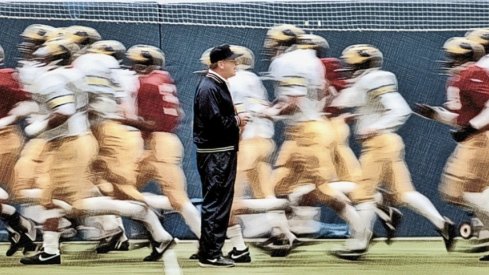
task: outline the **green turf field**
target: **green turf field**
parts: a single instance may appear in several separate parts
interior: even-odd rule
[[[196,242],[181,242],[175,247],[179,262],[184,274],[210,274],[214,275],[225,274],[244,274],[248,275],[257,274],[299,274],[303,275],[322,274],[476,274],[489,274],[489,262],[478,262],[480,254],[450,253],[445,252],[441,239],[420,241],[398,241],[390,246],[378,241],[372,246],[369,254],[361,261],[353,262],[337,259],[327,254],[328,250],[340,244],[342,241],[316,241],[297,248],[289,256],[282,258],[273,258],[256,248],[250,246],[253,262],[249,264],[243,264],[233,268],[218,269],[214,268],[200,268],[197,262],[188,260],[188,256],[196,251]],[[163,262],[151,263],[142,262],[142,258],[150,253],[149,248],[142,248],[125,252],[113,252],[103,255],[98,255],[93,252],[95,245],[87,243],[65,243],[62,247],[64,253],[62,257],[62,266],[24,266],[19,263],[21,253],[9,257],[3,256],[8,245],[4,243],[0,245],[0,274],[27,274],[31,275],[40,274],[46,275],[67,274],[164,274]],[[225,251],[231,246],[226,242]]]

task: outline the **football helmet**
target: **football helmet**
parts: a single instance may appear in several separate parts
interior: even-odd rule
[[[4,63],[5,59],[5,52],[2,46],[0,44],[0,65],[1,67]]]
[[[43,44],[48,38],[48,34],[56,29],[52,26],[40,24],[32,24],[25,28],[23,32],[19,35],[22,37],[22,42],[18,45],[18,49],[21,54],[24,58],[30,58],[33,52]]]
[[[64,38],[68,40],[81,46],[81,47],[89,45],[97,41],[101,40],[101,36],[98,32],[98,31],[93,28],[85,26],[75,25],[68,27],[64,29]]]
[[[476,29],[468,31],[465,35],[465,38],[480,44],[484,47],[486,54],[489,53],[489,28],[483,28],[479,29]]]
[[[77,44],[65,39],[57,39],[55,40],[47,41],[33,53],[33,57],[41,62],[45,64],[49,64],[55,62],[56,65],[64,66],[70,64],[74,56],[80,49],[80,48]]]
[[[236,58],[237,64],[237,68],[245,70],[249,69],[253,69],[255,64],[255,58],[254,54],[250,49],[243,46],[233,45],[231,45],[230,48],[233,53],[240,54],[240,56]]]
[[[203,52],[200,58],[200,62],[204,65],[208,67],[211,64],[210,59],[210,53],[213,48],[211,48],[213,47],[209,48]]]
[[[443,64],[443,70],[448,73],[451,73],[455,68],[455,70],[469,62],[474,62],[478,60],[484,56],[485,52],[484,47],[480,44],[472,40],[470,40],[465,37],[452,37],[445,41],[443,48],[447,60]]]
[[[341,58],[345,65],[346,69],[350,70],[354,72],[367,69],[374,68],[381,68],[383,64],[383,55],[381,51],[376,47],[372,45],[366,44],[356,44],[348,47],[344,49],[342,53]]]
[[[87,51],[91,53],[97,53],[104,54],[112,56],[119,61],[122,61],[124,57],[126,52],[126,48],[125,47],[121,42],[114,40],[100,40],[90,45]]]
[[[133,68],[136,72],[141,73],[148,73],[153,70],[157,69],[164,68],[165,64],[165,56],[163,52],[158,48],[153,46],[138,44],[140,45],[135,45],[129,48],[126,53],[126,57],[132,62]]]
[[[318,57],[320,57],[324,56],[329,48],[329,44],[326,39],[318,35],[310,34],[304,34],[299,36],[298,41],[298,48],[305,49],[312,49],[316,50]]]
[[[295,44],[296,44],[299,36],[305,34],[304,30],[293,25],[287,24],[283,24],[281,25],[275,26],[268,30],[265,38],[264,45],[265,54],[271,57],[274,57],[283,53],[286,49]]]
[[[235,45],[231,45],[230,48],[233,53],[240,54],[240,56],[236,58],[237,64],[237,68],[245,70],[249,69],[253,69],[255,64],[255,58],[254,54],[250,49],[243,46]],[[206,68],[211,65],[210,60],[210,52],[211,52],[213,48],[209,48],[202,53],[200,60],[201,63],[206,66]]]

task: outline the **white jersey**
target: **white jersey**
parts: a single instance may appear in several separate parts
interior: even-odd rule
[[[20,82],[22,86],[25,91],[31,94],[32,100],[38,103],[40,107],[39,110],[39,114],[44,115],[49,113],[48,107],[44,104],[45,100],[45,96],[42,95],[35,89],[34,84],[36,80],[41,75],[47,72],[50,68],[50,66],[44,66],[46,65],[37,61],[29,60],[23,60],[19,62],[19,67],[17,67],[18,77]]]
[[[331,106],[346,108],[355,107],[357,116],[356,130],[357,134],[362,134],[368,129],[380,133],[394,132],[406,122],[411,113],[411,109],[398,91],[397,79],[393,73],[377,69],[370,69],[365,71],[353,80],[354,82],[352,86],[343,90],[332,102]]]
[[[27,60],[23,60],[19,62],[19,66],[17,67],[18,75],[19,80],[22,85],[24,90],[30,93],[37,93],[34,91],[32,86],[37,77],[47,71],[49,67],[37,61]]]
[[[81,135],[89,132],[89,125],[86,112],[88,103],[88,95],[85,91],[83,76],[81,72],[73,68],[60,67],[49,71],[39,76],[35,81],[33,87],[44,99],[44,104],[50,112],[58,112],[62,113],[62,109],[69,107],[76,109],[76,112],[70,116],[66,122],[55,128],[45,131],[42,137],[50,140],[55,138]]]
[[[235,76],[228,79],[231,94],[235,105],[238,112],[247,112],[251,114],[251,119],[244,128],[241,135],[241,139],[248,139],[257,137],[268,138],[272,138],[274,134],[274,127],[273,122],[269,119],[264,118],[257,115],[270,106],[270,102],[268,100],[268,94],[259,77],[252,72],[244,70],[238,70]]]
[[[275,58],[270,66],[270,75],[276,82],[275,96],[278,98],[283,97],[298,97],[298,103],[299,111],[294,114],[292,118],[293,121],[309,121],[322,119],[322,113],[324,105],[324,90],[326,82],[325,77],[325,70],[323,65],[319,58],[317,58],[315,51],[310,49],[296,49],[287,52]]]
[[[78,57],[73,63],[73,67],[78,69],[83,72],[87,90],[90,98],[89,103],[90,110],[96,112],[100,118],[111,119],[120,118],[119,108],[117,102],[117,97],[121,89],[115,82],[113,75],[114,71],[120,70],[119,62],[113,57],[105,54],[91,53],[87,53]]]
[[[134,71],[125,69],[113,70],[113,77],[114,81],[120,88],[116,96],[117,99],[124,116],[131,119],[138,119],[137,108],[137,93],[140,84],[138,75]]]

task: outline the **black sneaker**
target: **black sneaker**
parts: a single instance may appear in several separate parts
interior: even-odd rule
[[[445,220],[444,226],[441,230],[437,230],[439,233],[443,238],[446,248],[447,251],[452,251],[454,247],[456,234],[455,226],[453,222],[449,219],[445,217],[444,216]]]
[[[485,255],[481,257],[478,259],[481,261],[489,261],[489,255]]]
[[[121,241],[121,237],[122,237],[124,233],[120,231],[120,233],[114,235],[108,238],[104,239],[102,239],[96,249],[97,253],[100,254],[104,254],[109,252],[110,251],[128,251],[129,249],[129,243],[127,239],[125,241]]]
[[[189,258],[191,260],[198,260],[199,258],[199,257],[198,253],[196,253],[192,254]]]
[[[377,208],[385,213],[385,215],[389,217],[389,220],[380,219],[381,223],[386,231],[386,240],[385,242],[389,245],[393,244],[392,243],[392,238],[394,237],[397,230],[401,222],[403,214],[397,208],[391,207],[379,207]]]
[[[160,260],[165,252],[176,245],[176,241],[173,237],[172,239],[168,241],[158,242],[152,242],[152,253],[146,257],[145,256],[144,261],[156,261]]]
[[[265,250],[270,250],[274,248],[272,247],[287,246],[289,245],[289,241],[284,234],[278,234],[280,235],[273,236],[264,241],[260,243],[255,243],[255,247],[256,246]]]
[[[233,267],[235,266],[235,262],[233,260],[222,257],[224,256],[219,256],[219,257],[211,259],[199,259],[199,266],[204,267]]]
[[[242,250],[237,250],[236,247],[232,247],[234,248],[227,254],[227,258],[232,260],[236,263],[250,263],[251,261],[251,259],[249,250],[248,246],[246,249]]]
[[[7,227],[8,234],[8,238],[10,243],[10,246],[6,252],[6,256],[11,256],[15,254],[19,249],[24,248],[23,250],[24,254],[27,252],[32,251],[37,249],[37,246],[33,241],[30,236],[26,233],[20,232],[13,229],[9,227]]]
[[[288,238],[283,234],[279,234],[279,235],[271,237],[265,241],[260,243],[256,243],[255,246],[269,252],[272,257],[284,257],[288,256],[292,249],[303,244],[303,242],[298,240],[299,239],[294,239],[291,244]]]
[[[338,258],[347,260],[354,261],[358,260],[363,256],[366,254],[367,250],[365,249],[350,250],[348,249],[341,249],[337,250],[333,250],[329,252],[332,255]]]
[[[20,263],[27,265],[46,265],[57,264],[61,264],[61,259],[60,254],[51,254],[44,252],[42,252],[35,255],[28,257],[24,257],[20,259]]]

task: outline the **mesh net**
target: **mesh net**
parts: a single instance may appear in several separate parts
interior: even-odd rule
[[[76,1],[38,0],[34,1],[0,1],[0,18],[94,21],[125,23],[140,23],[258,28],[268,28],[273,25],[285,23],[294,24],[307,30],[326,30],[349,31],[367,30],[380,31],[438,31],[463,30],[489,26],[489,1],[485,0],[379,0],[316,0],[294,1],[290,0],[272,1],[231,1],[174,0],[132,1],[115,1],[111,0],[93,1],[82,0]]]

